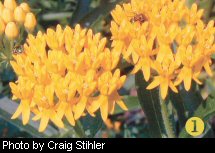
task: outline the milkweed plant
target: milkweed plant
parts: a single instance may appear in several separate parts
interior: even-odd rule
[[[178,137],[183,138],[192,137],[186,130],[185,125],[187,120],[192,117],[200,117],[204,122],[204,132],[198,137],[213,137],[213,126],[212,119],[215,112],[215,81],[214,77],[215,29],[214,19],[215,15],[215,2],[211,0],[201,2],[193,0],[140,0],[90,1],[74,0],[61,2],[52,0],[42,1],[2,0],[0,4],[0,58],[1,68],[0,73],[1,85],[0,116],[4,119],[27,132],[34,137],[106,137],[102,131],[112,130],[116,133],[126,129],[126,116],[119,120],[113,120],[122,114],[134,115],[134,111],[143,111],[146,122],[140,124],[145,128],[138,134],[153,138],[173,138]],[[79,10],[78,4],[84,10]],[[132,89],[127,84],[132,84]],[[136,124],[132,124],[134,129]],[[143,120],[135,119],[141,122]]]

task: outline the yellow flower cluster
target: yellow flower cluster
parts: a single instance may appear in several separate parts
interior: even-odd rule
[[[29,31],[33,31],[35,27],[37,22],[34,14],[30,12],[30,8],[28,4],[26,3],[22,3],[18,6],[15,0],[4,0],[4,3],[0,2],[0,36],[4,34],[4,32],[8,39],[14,39],[18,37],[19,33],[19,28],[24,25],[25,29]]]
[[[110,49],[106,48],[106,38],[101,38],[101,34],[93,34],[92,30],[81,29],[80,25],[77,25],[74,30],[67,26],[65,29],[58,25],[56,31],[52,29],[47,29],[46,35],[39,32],[36,37],[30,34],[24,47],[24,52],[21,54],[14,55],[14,61],[11,61],[11,65],[18,76],[16,83],[10,83],[13,95],[13,99],[19,99],[21,100],[20,104],[12,118],[16,118],[22,113],[23,124],[27,124],[32,111],[35,115],[32,120],[41,120],[40,123],[39,131],[44,131],[46,128],[49,121],[50,120],[60,128],[64,127],[62,120],[65,117],[71,125],[75,126],[75,120],[77,120],[88,112],[90,115],[95,116],[95,112],[100,109],[102,118],[105,122],[109,113],[113,113],[116,102],[123,110],[127,109],[117,91],[122,87],[126,79],[126,76],[120,76],[120,70],[116,69],[120,56],[119,48]]]
[[[214,21],[210,21],[207,25],[202,20],[203,10],[198,10],[196,4],[193,4],[191,8],[188,8],[185,4],[185,0],[153,0],[155,1],[147,0],[131,0],[131,3],[125,4],[122,6],[117,5],[115,9],[111,13],[114,20],[111,24],[111,28],[113,44],[111,45],[114,47],[121,47],[121,49],[124,59],[135,66],[132,73],[135,73],[140,70],[143,72],[144,78],[147,82],[152,78],[153,80],[151,84],[146,88],[150,90],[160,85],[161,91],[161,95],[164,100],[167,95],[169,86],[176,94],[178,91],[176,87],[184,81],[184,86],[187,91],[190,89],[192,80],[193,80],[199,84],[201,83],[198,78],[203,69],[211,76],[212,74],[210,67],[211,63],[211,55],[215,52],[214,36],[215,32]]]

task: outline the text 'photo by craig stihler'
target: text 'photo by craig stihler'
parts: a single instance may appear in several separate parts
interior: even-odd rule
[[[139,145],[141,141],[149,144],[149,140],[121,140],[116,141],[102,138],[215,138],[215,21],[215,0],[209,0],[65,0],[0,0],[0,139],[0,150],[22,150],[17,148],[24,148],[23,150],[57,150],[103,150],[121,146],[129,149],[129,145]],[[13,138],[32,138],[27,140]]]
[[[104,142],[100,143],[95,141],[83,141],[85,140],[76,141],[75,143],[71,142],[64,141],[58,142],[54,141],[50,141],[46,143],[42,142],[34,141],[31,143],[20,141],[14,142],[8,141],[4,140],[6,141],[3,141],[3,145],[2,149],[5,150],[22,150],[22,151],[31,149],[32,150],[42,151],[47,150],[61,150],[65,151],[80,150],[101,150],[105,149],[105,144]]]

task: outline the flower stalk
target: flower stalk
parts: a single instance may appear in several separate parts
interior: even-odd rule
[[[85,132],[80,121],[77,121],[75,127],[74,125],[74,129],[77,135],[81,138],[86,138],[87,136],[86,137]]]
[[[164,124],[164,126],[167,136],[167,138],[174,138],[176,137],[173,129],[173,125],[171,123],[169,116],[169,112],[167,107],[168,99],[170,98],[168,98],[165,100],[163,100],[161,96],[160,91],[159,92],[160,102],[161,108],[161,112]]]

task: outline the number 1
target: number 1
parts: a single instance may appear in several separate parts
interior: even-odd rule
[[[197,129],[197,127],[196,120],[192,120],[192,121],[194,125],[193,131],[191,132],[198,132]]]

